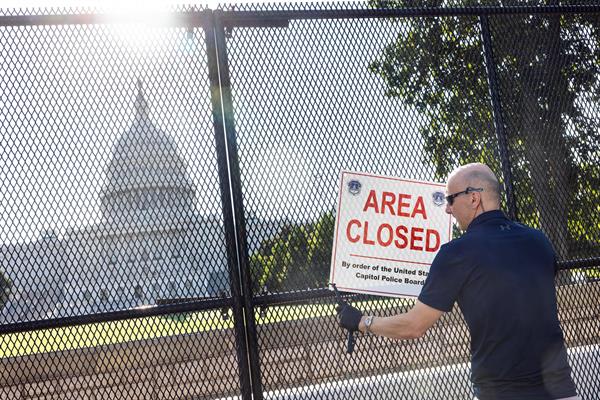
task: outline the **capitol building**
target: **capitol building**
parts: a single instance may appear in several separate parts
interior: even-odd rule
[[[7,244],[0,246],[0,271],[12,281],[11,294],[0,314],[0,324],[119,310],[154,304],[158,301],[229,295],[229,280],[222,215],[199,215],[196,209],[196,189],[188,175],[186,162],[182,158],[172,137],[154,125],[149,116],[149,107],[140,81],[135,101],[135,116],[131,125],[121,136],[113,147],[112,158],[106,168],[106,179],[100,193],[101,219],[96,224],[68,231],[60,237],[51,230],[44,232],[38,240],[23,244]],[[262,240],[275,233],[280,223],[251,219],[247,220],[248,230],[261,233],[249,243],[250,250],[257,247]]]

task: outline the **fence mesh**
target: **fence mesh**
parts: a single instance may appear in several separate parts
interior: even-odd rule
[[[203,30],[163,29],[124,25],[100,26],[43,26],[2,29],[2,101],[6,107],[3,119],[2,204],[3,269],[12,286],[13,301],[9,301],[2,312],[6,322],[110,311],[150,304],[163,300],[220,295],[228,289],[223,226],[212,123]]]
[[[483,161],[499,169],[496,142],[477,17],[391,20],[361,19],[345,20],[292,20],[288,28],[235,28],[227,43],[231,75],[245,215],[275,215],[279,217],[272,225],[246,229],[250,244],[270,229],[270,239],[249,247],[252,284],[256,295],[327,287],[340,170],[347,170],[425,180],[444,181],[448,172],[461,163]],[[378,338],[361,338],[352,357],[345,356],[344,334],[335,326],[333,301],[311,300],[309,295],[304,302],[263,309],[257,318],[262,380],[265,390],[281,388],[281,379],[301,386],[329,380],[326,392],[344,393],[344,398],[381,398],[380,390],[395,398],[464,398],[469,392],[467,368],[439,386],[423,384],[421,368],[468,362],[468,336],[459,313],[446,317],[438,329],[419,342],[400,344]],[[355,298],[358,306],[378,315],[396,312],[413,304],[410,300],[379,300],[362,296]],[[407,371],[406,376],[376,381],[373,386],[338,382],[341,378],[382,374]],[[304,398],[319,398],[324,394],[316,390],[303,393]],[[481,116],[456,122],[456,114]],[[456,75],[479,86],[466,85]],[[456,37],[469,37],[458,43]],[[315,310],[321,310],[315,322]]]
[[[448,19],[390,21],[364,20],[291,21],[289,28],[235,29],[228,43],[241,174],[244,193],[244,208],[249,216],[277,216],[270,229],[280,234],[265,242],[255,240],[270,228],[263,226],[248,230],[255,292],[272,292],[324,287],[328,278],[334,215],[340,170],[347,170],[404,177],[408,179],[443,181],[449,170],[463,162],[485,161],[499,169],[488,91],[485,85],[477,90],[457,85],[447,90],[444,86],[453,79],[451,66],[467,61],[478,74],[465,68],[468,79],[485,79],[485,71],[475,18],[452,18],[454,24],[475,24],[472,42],[465,44],[467,54],[452,60],[452,38],[430,47],[431,37],[437,35]],[[484,118],[457,126],[452,124],[452,110],[461,106],[468,108],[465,112],[480,112]],[[400,58],[403,62],[401,69],[396,67]]]
[[[600,37],[597,14],[587,16],[569,15],[544,16],[494,17],[490,21],[502,95],[503,113],[511,150],[511,162],[515,176],[518,218],[525,223],[539,227],[548,233],[561,260],[598,257],[600,253],[600,245],[597,240],[600,217],[597,212],[598,196],[597,188],[600,176],[598,123],[598,62],[600,55],[596,46]]]
[[[515,177],[518,220],[545,230],[552,242],[559,258],[564,261],[599,257],[600,245],[596,238],[598,233],[597,192],[599,171],[597,93],[598,27],[597,14],[587,15],[524,16],[515,18],[499,17],[490,18],[505,122],[509,141],[512,170]],[[559,315],[567,343],[572,349],[570,361],[582,395],[586,398],[597,398],[598,390],[596,379],[597,361],[587,365],[580,355],[597,348],[598,284],[599,268],[571,269],[558,280],[560,284],[569,283],[559,288]]]
[[[185,13],[203,12],[201,7],[177,7],[164,21],[117,23],[29,25],[26,20],[4,19],[0,31],[0,144],[4,150],[0,162],[0,327],[13,333],[0,334],[0,398],[140,398],[173,399],[233,397],[251,398],[245,379],[252,378],[266,399],[378,398],[470,399],[469,333],[458,309],[446,314],[421,340],[399,342],[361,334],[352,356],[345,354],[346,334],[336,323],[333,298],[327,290],[340,171],[347,170],[442,182],[454,167],[469,162],[485,162],[516,190],[516,219],[546,231],[555,245],[561,262],[589,259],[557,281],[559,310],[576,382],[585,399],[598,398],[599,245],[598,192],[600,181],[597,115],[599,50],[597,14],[529,14],[488,16],[502,114],[494,114],[479,14],[432,17],[368,18],[359,11],[386,8],[499,6],[498,2],[408,2],[223,5],[210,18],[225,21],[226,42],[220,43],[210,30],[175,21]],[[233,110],[220,102],[220,88],[208,76],[217,73],[205,41],[215,41],[228,56]],[[346,294],[347,299],[368,314],[389,315],[409,310],[415,301]],[[242,207],[247,260],[229,261],[226,234],[242,227],[221,205]],[[236,149],[217,146],[220,106],[234,122]],[[0,17],[72,15],[97,11],[98,10],[0,10]],[[512,181],[503,176],[496,122],[505,124]],[[288,10],[316,12],[272,27],[261,11],[271,11],[286,19]],[[249,265],[245,291],[233,284],[239,265]],[[356,11],[347,18],[321,19],[318,11]],[[242,204],[235,204],[228,181],[242,186]],[[230,165],[218,164],[231,156],[239,163],[240,177]],[[228,14],[241,12],[247,19],[239,26]],[[502,3],[502,5],[542,5],[540,1]],[[173,307],[157,316],[156,306]],[[219,74],[227,71],[219,57]]]
[[[2,303],[1,320],[3,325],[70,318],[211,298],[230,298],[229,278],[211,104],[204,29],[172,28],[134,24],[88,25],[7,26],[0,28],[0,101],[2,105],[0,174]],[[2,366],[2,398],[19,395],[37,398],[54,395],[58,398],[179,398],[240,393],[232,312],[227,308],[13,333],[0,336]]]

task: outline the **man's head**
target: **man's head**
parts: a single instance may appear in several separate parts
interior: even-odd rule
[[[446,212],[453,215],[457,221],[461,229],[466,230],[470,223],[479,215],[484,212],[492,210],[496,210],[500,208],[500,186],[498,180],[493,172],[487,165],[479,163],[475,163],[462,166],[456,169],[449,175],[446,187],[446,195],[450,198],[446,205]]]

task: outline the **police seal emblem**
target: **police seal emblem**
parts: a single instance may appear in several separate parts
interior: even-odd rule
[[[347,184],[348,186],[348,190],[352,195],[356,195],[360,193],[360,192],[362,185],[358,180],[352,180]]]
[[[444,193],[437,191],[432,194],[433,203],[438,207],[443,205],[445,201],[445,198]]]

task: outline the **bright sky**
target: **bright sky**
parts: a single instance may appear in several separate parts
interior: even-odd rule
[[[119,12],[140,12],[140,2],[136,0],[2,0],[1,8],[16,8],[39,7],[43,8],[50,7],[76,7],[80,8],[93,7],[100,7],[108,9],[113,9]],[[147,11],[158,11],[165,8],[169,8],[175,5],[191,5],[195,4],[202,5],[207,5],[211,8],[216,8],[218,3],[267,3],[266,1],[258,0],[253,1],[243,0],[234,1],[220,0],[189,1],[175,0],[147,0],[143,2],[143,10]],[[282,3],[282,0],[273,0],[269,3]],[[290,3],[294,3],[298,1],[289,0],[284,2]]]
[[[123,26],[83,28],[71,26],[20,30],[11,28],[0,39],[0,66],[0,100],[10,107],[0,114],[0,146],[7,150],[0,159],[0,242],[17,242],[35,239],[47,228],[62,234],[67,228],[94,224],[100,217],[100,192],[106,181],[105,171],[118,138],[131,126],[136,79],[144,79],[151,120],[175,140],[198,194],[197,210],[207,214],[220,210],[209,88],[207,84],[205,45],[201,29],[190,35],[181,29]],[[334,207],[340,169],[371,172],[417,179],[431,179],[431,168],[422,164],[421,143],[417,132],[426,121],[395,99],[385,98],[382,80],[368,71],[368,63],[380,54],[384,45],[395,39],[402,24],[378,20],[297,22],[284,29],[240,31],[227,42],[233,80],[236,126],[244,182],[245,208],[260,217],[311,220]],[[2,0],[2,7],[85,7],[100,3],[89,0],[18,0]],[[133,12],[133,1],[119,0],[127,4]],[[154,5],[176,5],[169,0]]]

